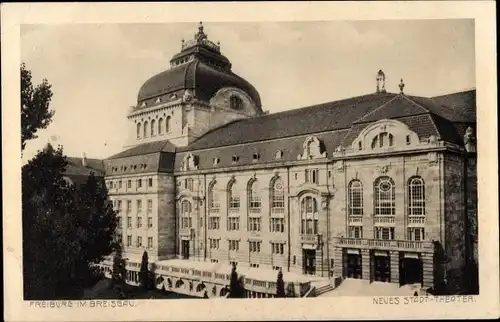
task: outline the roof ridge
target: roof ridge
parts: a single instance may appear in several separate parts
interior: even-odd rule
[[[400,96],[402,95],[400,94],[398,94],[392,98],[391,99],[380,106],[376,108],[364,115],[360,118],[354,121],[352,124],[355,124],[359,122],[361,123],[363,119],[364,119],[375,112],[386,106],[394,100]]]
[[[426,112],[431,113],[432,113],[429,109],[425,107],[411,99],[407,96],[405,95],[401,95],[410,102],[419,107],[425,110]],[[414,96],[412,97],[416,97],[418,96]]]
[[[428,97],[432,99],[435,98],[442,97],[452,95],[456,95],[454,94],[469,92],[476,91],[476,86],[464,89],[451,92],[450,93],[437,95],[432,96]]]

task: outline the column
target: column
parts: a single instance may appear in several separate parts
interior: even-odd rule
[[[371,264],[370,259],[371,261],[370,254],[370,250],[368,249],[361,249],[361,253],[362,261],[361,266],[362,264],[362,279],[369,280],[371,280],[371,276],[370,267]]]
[[[390,255],[390,264],[391,280],[390,278],[391,283],[399,283],[399,261],[400,255],[398,251],[391,251],[389,255]]]
[[[342,277],[343,275],[343,258],[342,253],[343,255],[343,249],[339,247],[335,247],[333,251],[334,263],[333,272],[334,270],[334,276],[337,277]]]
[[[421,257],[422,263],[423,273],[422,271],[423,277],[423,287],[425,288],[429,288],[434,286],[434,277],[433,254],[423,253]]]

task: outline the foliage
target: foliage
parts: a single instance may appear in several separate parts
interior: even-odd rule
[[[24,63],[21,66],[21,77],[20,81],[21,85],[21,136],[22,150],[24,150],[27,141],[31,139],[37,138],[36,132],[40,129],[45,129],[51,122],[54,112],[54,111],[48,109],[53,93],[52,94],[51,86],[46,79],[43,79],[41,83],[34,87],[32,81],[32,76],[31,71],[27,69]]]
[[[280,269],[277,276],[277,284],[276,297],[281,298],[287,297],[285,295],[285,287],[283,278],[283,274],[281,270],[282,269]]]
[[[113,258],[112,279],[112,283],[110,283],[111,287],[117,286],[121,286],[125,283],[126,273],[126,265],[125,261],[122,257],[122,250],[121,245],[118,245]]]
[[[92,175],[88,178],[87,182],[79,187],[66,183],[63,176],[67,163],[61,147],[55,150],[50,144],[22,168],[22,203],[24,292],[25,300],[35,299],[44,300],[75,297],[86,287],[90,286],[97,279],[97,270],[93,267],[116,248],[114,241],[114,235],[117,224],[116,215],[107,199],[107,191],[103,184]]]
[[[244,288],[242,279],[239,279],[236,270],[236,265],[234,262],[232,265],[231,277],[230,280],[229,298],[244,298]]]

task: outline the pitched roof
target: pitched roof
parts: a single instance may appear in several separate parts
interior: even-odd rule
[[[174,153],[176,148],[174,145],[167,140],[162,140],[164,141],[159,141],[140,144],[109,157],[106,159],[113,159],[124,158],[134,156],[154,153],[159,152],[170,152]]]
[[[104,175],[105,170],[103,161],[99,159],[86,158],[86,166],[83,165],[83,158],[71,157],[66,157],[68,164],[66,168],[65,175],[72,176],[88,176],[92,171],[95,176],[100,176]]]
[[[188,146],[178,149],[178,151],[188,151],[268,140],[336,130],[349,128],[353,122],[375,108],[389,101],[397,95],[390,93],[377,93],[306,107],[232,122],[209,132]]]
[[[434,101],[442,106],[448,107],[454,110],[457,114],[461,116],[462,120],[453,120],[457,122],[460,121],[472,122],[476,122],[476,89],[472,89],[449,94],[432,97]]]

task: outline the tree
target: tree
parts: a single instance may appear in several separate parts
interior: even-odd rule
[[[49,110],[49,105],[53,94],[51,90],[51,86],[46,79],[43,79],[41,83],[34,87],[32,81],[32,76],[31,71],[27,69],[24,63],[21,66],[21,136],[22,150],[24,150],[27,140],[37,138],[36,132],[40,129],[45,129],[51,122],[54,112],[55,111]]]
[[[49,144],[22,168],[22,203],[24,292],[25,300],[48,300],[62,298],[68,299],[78,297],[81,291],[95,282],[98,270],[94,267],[116,248],[114,237],[117,221],[116,215],[107,198],[107,191],[104,184],[91,175],[85,184],[79,187],[67,184],[63,177],[67,162],[61,147],[56,150]]]
[[[244,287],[243,287],[241,279],[238,278],[238,275],[236,271],[236,265],[234,262],[232,265],[232,269],[230,283],[229,298],[243,298],[244,292]]]
[[[141,265],[139,274],[140,282],[141,286],[146,289],[149,289],[149,278],[148,259],[148,255],[146,251],[144,251],[142,257]]]
[[[281,298],[287,297],[285,295],[285,289],[283,277],[283,273],[282,273],[281,269],[280,269],[277,275],[277,284],[276,297]]]
[[[126,271],[124,258],[123,260],[122,255],[122,250],[121,245],[118,245],[113,258],[113,262],[111,284],[112,287],[119,286],[121,287],[125,282],[125,277]]]

